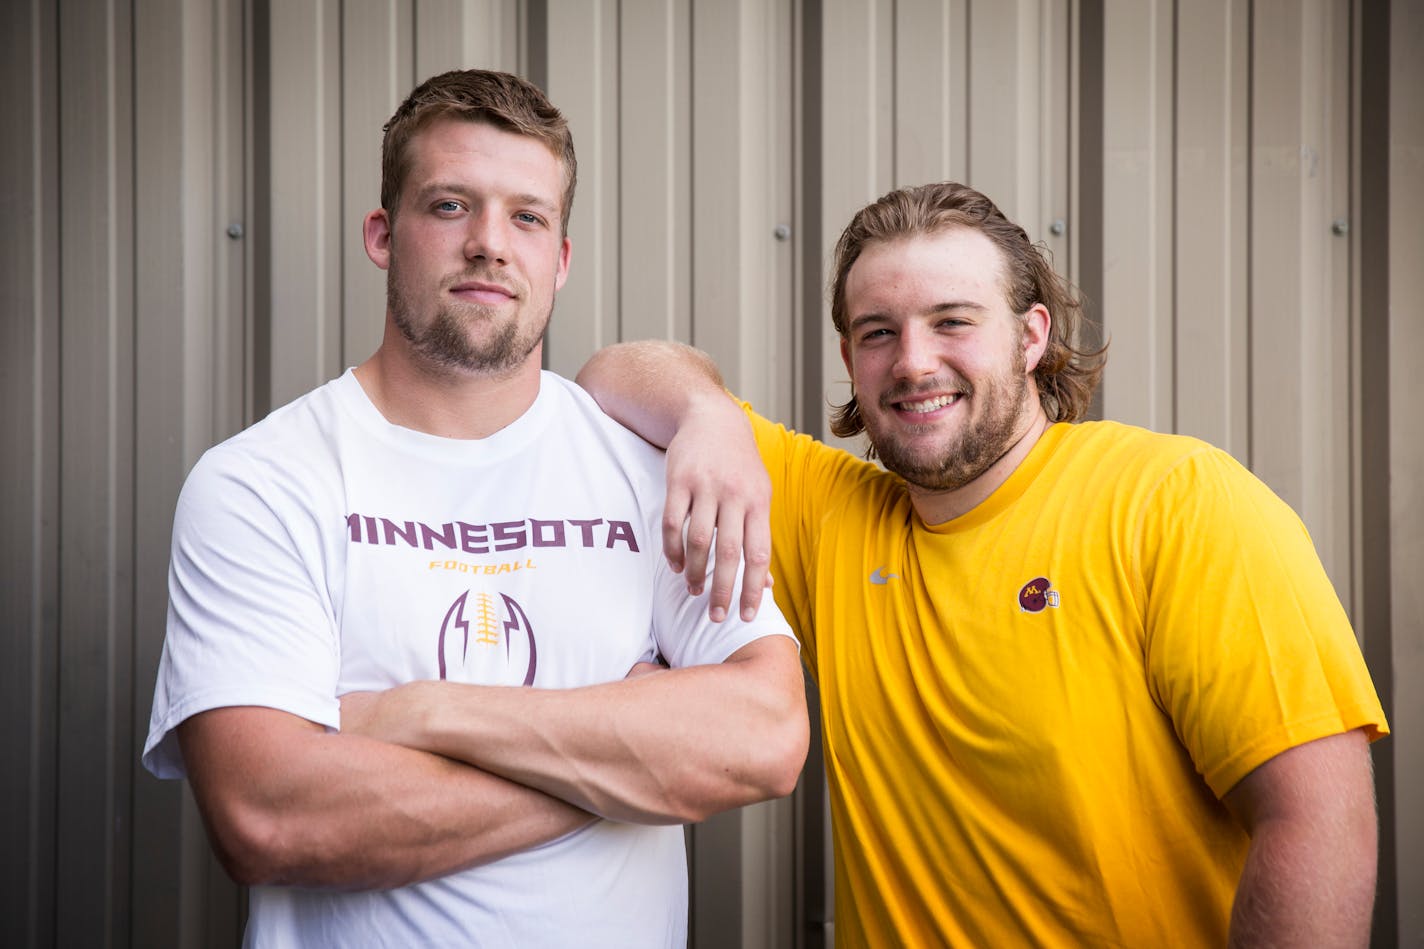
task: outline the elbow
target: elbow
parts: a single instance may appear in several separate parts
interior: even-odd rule
[[[770,747],[763,768],[763,791],[766,799],[785,797],[793,792],[803,771],[809,748],[809,726],[803,705],[799,715],[788,716]]]
[[[317,828],[314,823],[248,808],[234,808],[223,814],[205,818],[210,844],[220,864],[233,881],[244,886],[273,885],[340,885],[343,881],[323,871],[322,849],[316,836]]]
[[[745,764],[741,805],[784,797],[794,792],[803,771],[809,748],[809,724],[804,694],[799,687],[789,696],[785,707],[769,718],[748,743],[750,755]]]
[[[803,707],[800,716],[790,716],[761,732],[747,744],[744,755],[739,762],[726,764],[715,792],[700,796],[695,800],[685,800],[682,805],[682,821],[690,823],[699,822],[721,812],[756,803],[786,797],[795,790],[804,768],[809,746],[809,729]]]
[[[282,836],[274,826],[274,822],[258,815],[229,813],[221,815],[204,815],[209,842],[219,863],[234,882],[244,886],[270,885],[282,883],[289,875],[289,858],[284,855],[279,844]]]

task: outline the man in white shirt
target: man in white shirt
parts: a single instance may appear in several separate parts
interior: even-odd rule
[[[364,219],[366,252],[389,276],[384,342],[369,360],[207,453],[186,481],[175,519],[168,630],[143,763],[158,775],[189,777],[215,849],[234,879],[253,886],[247,942],[257,945],[681,946],[686,940],[686,872],[680,823],[791,791],[805,756],[808,730],[796,644],[775,608],[717,623],[665,563],[660,542],[664,476],[663,456],[604,416],[579,388],[541,369],[542,336],[571,259],[566,229],[577,170],[566,122],[535,87],[506,74],[466,70],[432,78],[415,90],[385,127],[382,206]]]

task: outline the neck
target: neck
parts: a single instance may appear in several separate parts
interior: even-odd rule
[[[486,438],[518,419],[533,403],[539,392],[542,345],[537,346],[523,364],[506,373],[497,375],[425,366],[413,359],[407,348],[395,343],[388,335],[376,353],[354,370],[358,382],[377,409],[390,423],[444,438],[471,439]]]
[[[1025,459],[1050,423],[1036,397],[1032,402],[1033,410],[1020,435],[1002,455],[982,473],[969,482],[957,488],[940,491],[908,485],[909,496],[913,507],[923,522],[929,525],[941,524],[968,513],[988,498],[1003,484]]]

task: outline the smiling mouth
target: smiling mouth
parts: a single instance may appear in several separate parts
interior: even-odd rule
[[[893,407],[898,411],[916,414],[927,414],[957,402],[963,395],[956,393],[947,395],[942,395],[920,401],[903,401],[892,403]]]

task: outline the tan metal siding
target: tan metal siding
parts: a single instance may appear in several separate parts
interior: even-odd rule
[[[1424,770],[1424,692],[1424,599],[1409,570],[1424,556],[1424,462],[1413,409],[1421,400],[1424,198],[1423,4],[1416,0],[917,0],[409,0],[277,2],[270,0],[25,0],[0,6],[0,112],[7,120],[0,161],[9,213],[0,221],[1,393],[0,594],[9,635],[0,645],[0,700],[12,777],[0,785],[0,893],[21,944],[220,945],[237,941],[243,900],[212,859],[187,790],[149,778],[137,765],[162,635],[169,523],[180,480],[206,446],[365,357],[381,338],[385,277],[364,257],[359,222],[378,201],[380,126],[415,81],[452,66],[487,65],[530,74],[570,117],[583,166],[572,226],[574,269],[557,305],[545,358],[570,374],[596,346],[622,338],[671,335],[713,351],[734,388],[770,414],[815,429],[848,390],[823,296],[834,239],[856,209],[894,186],[955,177],[985,190],[1088,288],[1113,340],[1102,414],[1206,438],[1246,461],[1301,513],[1357,625],[1396,732],[1376,749],[1384,827],[1378,944],[1414,945],[1424,925],[1424,812],[1412,805]],[[813,780],[797,799],[726,816],[693,831],[695,945],[819,945],[830,887],[819,823],[825,798]]]
[[[0,728],[8,769],[0,790],[0,914],[21,944],[50,945],[56,940],[56,766],[58,755],[59,422],[60,288],[59,228],[57,14],[49,4],[34,0],[0,6],[0,88],[13,92],[0,98],[0,118],[10,133],[0,137],[0,180],[6,181],[5,214],[0,220],[0,434],[0,610],[6,634],[0,644]]]
[[[1221,0],[1199,4],[1193,15],[1178,18],[1174,205],[1176,212],[1172,237],[1182,278],[1174,281],[1173,310],[1176,316],[1173,375],[1188,391],[1174,400],[1176,431],[1200,437],[1244,459],[1248,448],[1249,397],[1247,206],[1249,129],[1249,9],[1246,3]]]
[[[1388,753],[1393,756],[1391,794],[1394,798],[1391,861],[1382,872],[1391,879],[1398,908],[1397,922],[1399,946],[1424,943],[1424,830],[1424,807],[1420,807],[1420,789],[1424,784],[1424,656],[1424,585],[1418,581],[1419,565],[1424,563],[1424,442],[1419,407],[1424,404],[1424,321],[1419,312],[1424,296],[1424,95],[1424,63],[1418,53],[1424,46],[1424,2],[1392,2],[1388,39],[1388,298],[1383,311],[1388,314],[1388,410],[1389,608],[1392,622],[1389,628],[1371,627],[1365,635],[1391,644],[1393,735]],[[1377,374],[1385,367],[1370,364],[1366,371]]]

